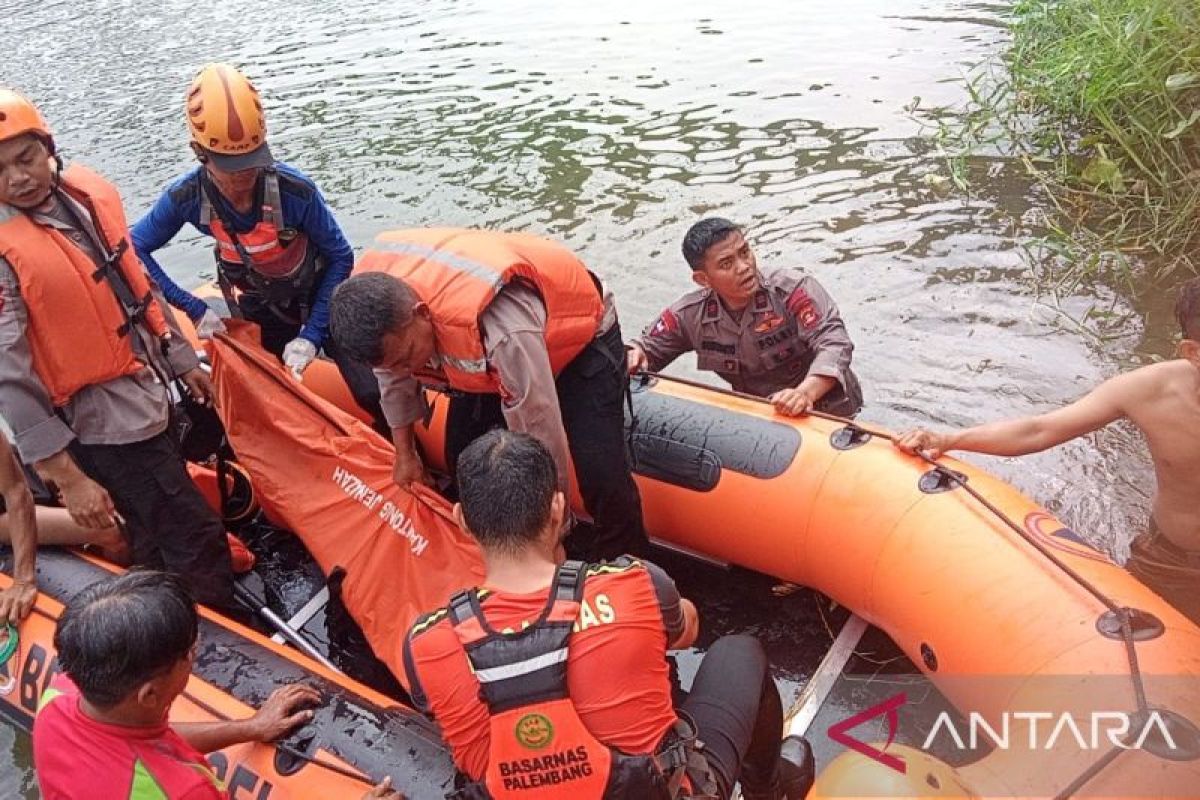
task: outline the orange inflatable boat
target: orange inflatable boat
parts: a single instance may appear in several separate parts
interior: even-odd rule
[[[946,457],[936,464],[898,452],[881,432],[836,420],[781,417],[759,400],[673,380],[651,378],[636,382],[629,433],[648,530],[663,543],[818,589],[885,631],[963,715],[933,731],[955,748],[959,740],[985,738],[956,769],[922,750],[864,743],[827,766],[814,791],[819,797],[1196,797],[1200,788],[1200,629],[1038,505],[982,470]],[[317,363],[304,376],[305,386],[364,420],[330,363]],[[417,432],[429,462],[441,465],[445,403],[435,402],[433,419]],[[885,701],[875,713],[896,713]]]
[[[293,649],[203,608],[195,669],[183,694],[172,707],[171,718],[177,721],[227,720],[248,717],[278,686],[301,681],[316,687],[324,700],[315,710],[314,720],[276,744],[240,744],[208,756],[233,798],[281,800],[288,798],[359,798],[384,775],[392,775],[396,788],[411,798],[440,797],[452,785],[454,770],[432,725],[394,700],[325,667]],[[38,556],[39,596],[33,613],[20,626],[15,654],[0,666],[0,714],[29,731],[41,695],[58,669],[53,646],[54,627],[64,604],[85,587],[115,572],[111,565],[72,552],[43,549]],[[0,570],[0,589],[10,585],[11,576]]]
[[[919,750],[896,748],[907,768],[854,751],[828,766],[814,790],[817,797],[1200,797],[1200,629],[1043,509],[1009,486],[972,466],[945,457],[936,465],[898,453],[886,439],[836,421],[782,418],[758,401],[668,380],[650,380],[634,387],[631,441],[648,530],[665,543],[817,589],[885,631],[968,720],[941,731],[950,745],[987,726],[1004,747],[958,770]],[[435,403],[435,417],[419,438],[431,461],[440,464],[445,403]],[[336,375],[322,365],[304,379],[323,393],[347,402]]]
[[[961,713],[934,728],[943,745],[986,740],[949,764],[932,755],[947,748],[899,746],[847,736],[851,751],[825,766],[811,795],[818,797],[1196,797],[1200,782],[1200,629],[1034,503],[985,472],[948,458],[934,464],[898,453],[881,433],[830,419],[779,417],[762,401],[653,377],[635,385],[629,435],[648,528],[654,537],[672,546],[818,589],[887,632]],[[423,501],[423,512],[391,484],[387,445],[368,428],[331,362],[317,361],[305,374],[302,387],[236,331],[213,346],[221,409],[233,445],[267,513],[297,533],[326,573],[345,571],[346,603],[379,657],[393,666],[412,605],[398,607],[390,597],[412,587],[439,599],[478,578],[478,561],[468,545],[442,526],[436,500]],[[441,797],[449,765],[421,719],[285,650],[265,647],[249,632],[210,618],[208,625],[226,631],[200,663],[194,683],[210,681],[229,707],[264,698],[277,673],[314,676],[350,706],[349,715],[315,723],[310,745],[374,776],[390,772],[413,798]],[[435,400],[433,419],[418,433],[429,461],[439,464],[446,403]],[[905,720],[906,698],[898,694],[864,710],[861,719]],[[250,648],[233,675],[219,665],[225,648]],[[356,796],[297,782],[304,797]],[[50,595],[68,597],[74,580],[67,574]],[[265,747],[255,769],[275,758]],[[252,692],[239,688],[252,672]],[[25,640],[46,642],[45,631]]]

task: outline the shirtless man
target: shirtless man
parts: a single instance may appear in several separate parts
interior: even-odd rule
[[[1200,485],[1200,277],[1181,286],[1175,312],[1183,333],[1176,359],[1141,368],[1106,381],[1079,400],[1060,409],[1039,416],[990,423],[958,431],[939,433],[916,429],[896,438],[895,445],[908,453],[919,449],[934,457],[955,449],[1007,456],[1023,455],[1043,450],[1098,429],[1122,417],[1130,419],[1147,438],[1156,474],[1157,490],[1148,531],[1134,540],[1128,570],[1200,625]]]

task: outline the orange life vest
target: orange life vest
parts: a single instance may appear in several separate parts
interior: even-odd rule
[[[219,284],[226,301],[235,316],[239,314],[239,293],[251,293],[261,297],[283,320],[306,323],[317,282],[325,264],[318,251],[303,231],[285,227],[278,172],[273,167],[263,170],[263,198],[258,220],[253,229],[245,233],[233,233],[222,217],[216,199],[217,191],[203,170],[200,175],[201,191],[199,222],[207,227],[215,240]]]
[[[694,796],[687,771],[696,754],[694,735],[683,721],[678,724],[688,733],[671,739],[654,755],[629,755],[607,747],[588,731],[568,694],[567,671],[569,641],[581,607],[586,564],[568,561],[557,569],[546,606],[537,620],[517,633],[500,633],[491,628],[482,610],[478,589],[455,593],[447,609],[452,625],[479,684],[479,695],[489,709],[489,761],[482,780],[448,796],[465,800],[536,800],[569,797],[579,800],[669,800]]]
[[[63,173],[60,189],[86,209],[100,241],[94,243],[104,262],[98,263],[58,230],[35,222],[26,212],[0,204],[0,256],[7,260],[18,278],[22,298],[30,309],[26,334],[31,350],[34,370],[50,394],[54,406],[63,406],[80,389],[137,372],[143,365],[135,355],[130,339],[135,324],[144,325],[158,340],[170,335],[163,311],[151,294],[150,283],[131,245],[119,194],[109,182],[85,167],[73,165]]]
[[[562,245],[533,235],[466,229],[443,228],[387,231],[376,238],[376,248],[363,253],[355,272],[380,271],[405,281],[430,308],[442,370],[438,376],[454,389],[475,393],[497,393],[500,388],[498,378],[488,366],[478,319],[502,287],[514,280],[525,280],[538,291],[547,309],[545,339],[552,370],[556,375],[595,338],[604,309],[597,282],[583,264]]]

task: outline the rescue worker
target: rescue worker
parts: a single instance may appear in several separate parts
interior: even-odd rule
[[[354,253],[319,190],[310,178],[294,167],[275,160],[267,142],[265,117],[257,90],[243,74],[228,64],[209,64],[194,79],[187,94],[186,109],[192,149],[200,165],[170,185],[149,212],[133,226],[133,246],[170,303],[188,314],[202,339],[226,330],[221,318],[203,300],[178,286],[155,260],[153,253],[169,243],[186,223],[214,239],[218,282],[231,314],[259,324],[264,347],[278,357],[298,379],[323,347],[335,361],[358,403],[378,419],[378,387],[368,367],[340,358],[328,339],[328,304],[334,288],[351,273]]]
[[[804,739],[790,736],[781,759],[782,705],[760,644],[744,635],[719,638],[705,656],[681,711],[674,709],[666,650],[692,646],[700,626],[694,605],[680,596],[673,581],[657,566],[625,556],[600,565],[562,560],[558,537],[567,502],[557,485],[554,461],[539,440],[525,434],[495,429],[475,440],[460,456],[457,476],[460,501],[452,510],[459,525],[479,542],[485,563],[484,587],[457,592],[446,607],[417,619],[406,637],[402,656],[413,702],[436,720],[465,785],[453,798],[575,798],[579,800],[662,800],[686,797],[729,797],[737,781],[746,800],[802,799],[813,781],[811,754]]]
[[[848,417],[856,415],[862,406],[861,388],[850,366],[853,348],[836,304],[814,277],[793,268],[780,268],[763,274],[741,227],[728,220],[714,217],[696,222],[684,236],[682,252],[699,287],[670,305],[644,333],[627,346],[628,371],[660,371],[685,352],[697,351],[699,369],[714,371],[737,391],[768,398],[779,413],[795,417],[812,409]]]
[[[0,89],[0,413],[11,426],[21,458],[55,486],[75,523],[94,529],[111,529],[123,517],[136,563],[166,568],[183,576],[201,601],[233,610],[231,563],[223,526],[189,476],[169,428],[171,412],[170,384],[177,378],[198,403],[211,403],[212,384],[133,251],[118,192],[100,176],[77,164],[64,169],[50,131],[37,109],[18,93]]]
[[[567,492],[572,461],[584,506],[596,525],[590,537],[572,536],[566,544],[574,552],[595,560],[640,552],[646,543],[639,498],[625,445],[623,404],[628,387],[620,329],[611,295],[574,255],[557,243],[526,234],[457,229],[428,229],[383,233],[361,258],[354,275],[336,290],[331,307],[331,327],[339,348],[349,355],[377,367],[384,409],[396,448],[394,476],[399,485],[430,480],[414,444],[414,424],[429,414],[421,384],[450,388],[445,448],[451,471],[462,448],[489,428],[502,426],[536,435],[555,457],[560,489]]]

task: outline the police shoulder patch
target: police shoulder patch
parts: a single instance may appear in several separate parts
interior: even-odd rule
[[[678,332],[680,326],[678,318],[671,309],[665,309],[650,329],[648,335],[652,337],[664,337],[672,334]]]

